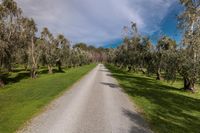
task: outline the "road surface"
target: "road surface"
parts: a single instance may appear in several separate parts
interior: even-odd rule
[[[54,101],[39,115],[34,118],[28,122],[26,127],[17,132],[19,133],[149,133],[151,132],[145,122],[136,111],[126,94],[124,94],[118,86],[116,80],[110,76],[110,72],[101,64],[100,64],[85,76],[79,81],[71,87],[71,89],[66,92],[60,97]]]

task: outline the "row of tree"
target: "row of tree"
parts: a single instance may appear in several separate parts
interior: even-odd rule
[[[124,43],[117,48],[111,49],[97,48],[81,43],[71,46],[69,41],[61,34],[55,37],[47,28],[43,28],[42,32],[38,35],[38,31],[34,20],[23,16],[21,10],[13,0],[1,0],[0,3],[0,86],[3,86],[2,73],[12,71],[12,69],[17,64],[23,65],[29,71],[32,78],[36,78],[39,66],[47,66],[50,74],[54,66],[57,66],[59,71],[62,71],[62,66],[69,67],[74,67],[79,66],[93,62],[105,62],[112,63],[121,68],[126,68],[130,71],[141,71],[147,75],[156,74],[156,79],[160,80],[164,79],[169,80],[175,80],[180,75],[184,81],[184,89],[194,91],[195,89],[194,85],[200,77],[200,52],[199,54],[200,46],[200,0],[180,0],[180,3],[185,7],[182,13],[178,17],[178,27],[182,30],[183,36],[181,44],[176,44],[176,41],[167,36],[161,36],[156,45],[153,45],[148,37],[139,35],[136,23],[132,23],[130,30],[131,36],[130,35],[124,38]],[[126,26],[125,31],[129,30]]]
[[[115,49],[110,49],[108,53],[108,62],[113,63],[120,68],[126,68],[130,71],[141,71],[148,75],[152,74],[156,74],[156,80],[162,80],[163,78],[167,80],[175,80],[179,76],[183,77],[184,83],[184,89],[194,91],[195,89],[195,84],[200,77],[200,51],[199,53],[200,47],[200,0],[180,0],[180,3],[185,7],[182,13],[178,17],[178,26],[183,32],[183,39],[180,45],[176,44],[176,41],[167,36],[161,36],[156,45],[152,45],[151,41],[147,37],[141,36],[138,33],[136,23],[132,23],[131,28],[131,37],[125,37],[124,41],[122,45]],[[127,30],[127,27],[124,28]]]
[[[47,66],[49,73],[52,73],[53,67],[58,65],[58,70],[62,71],[61,66],[70,67],[74,67],[79,66],[93,62],[102,61],[104,57],[101,48],[96,48],[92,46],[87,46],[86,44],[82,43],[77,44],[72,47],[67,39],[61,33],[55,37],[45,26],[39,36],[38,34],[38,30],[36,25],[33,19],[30,19],[22,15],[22,10],[18,7],[16,2],[12,0],[1,0],[0,3],[0,86],[3,86],[4,83],[2,79],[3,73],[12,71],[13,68],[18,64],[23,65],[26,69],[30,71],[30,75],[32,78],[36,78],[39,66]]]

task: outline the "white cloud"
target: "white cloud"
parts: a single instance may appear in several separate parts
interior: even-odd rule
[[[25,15],[34,18],[40,29],[46,26],[50,29],[50,31],[56,34],[61,33],[65,35],[69,39],[73,42],[80,42],[80,41],[92,44],[103,45],[102,43],[106,41],[114,40],[122,37],[122,27],[125,25],[129,25],[131,20],[132,21],[136,22],[138,26],[140,31],[144,33],[151,33],[159,28],[159,24],[168,12],[168,10],[176,0],[16,0],[17,2],[23,10]]]

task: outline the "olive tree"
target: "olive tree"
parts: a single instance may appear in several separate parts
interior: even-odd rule
[[[179,70],[180,76],[181,74],[184,80],[184,89],[186,90],[190,90],[194,91],[195,90],[195,86],[194,86],[197,79],[199,78],[200,74],[200,52],[199,54],[200,46],[200,1],[198,0],[180,0],[181,4],[185,7],[183,12],[178,16],[179,24],[179,28],[182,29],[183,33],[184,34],[182,43],[183,45],[182,49],[182,53],[180,57]]]
[[[31,20],[26,20],[26,29],[25,33],[26,31],[24,38],[25,36],[26,41],[28,44],[28,62],[30,66],[31,69],[30,72],[32,78],[36,78],[37,75],[36,75],[39,63],[40,57],[42,52],[40,46],[39,40],[35,37],[35,33],[37,32],[37,28],[35,23],[33,19],[29,19]],[[26,36],[27,35],[29,36]]]
[[[45,27],[41,33],[42,46],[43,54],[43,58],[46,65],[47,63],[49,73],[52,74],[53,72],[53,67],[56,63],[56,55],[57,57],[56,53],[57,49],[56,42],[53,36],[48,29],[48,28]]]
[[[168,36],[164,36],[160,38],[156,47],[157,48],[156,51],[154,58],[155,62],[154,60],[155,65],[154,68],[155,66],[156,77],[157,75],[156,79],[159,80],[163,79],[162,78],[161,73],[161,71],[164,67],[166,60],[165,60],[168,54],[170,54],[174,52],[175,52],[176,48],[176,41],[171,39],[172,38],[166,37]]]
[[[63,65],[67,66],[65,65],[69,65],[70,48],[70,44],[68,40],[63,36],[65,35],[61,35],[61,34],[57,36],[56,40],[57,52],[56,50],[57,56],[56,63],[58,67],[58,70],[61,71],[62,71],[62,70],[61,66]]]
[[[19,46],[15,44],[19,44],[18,39],[19,41],[19,35],[18,37],[19,29],[19,20],[21,17],[21,10],[13,0],[4,0],[0,1],[0,66],[1,68],[0,71],[2,71],[1,69],[4,68],[5,68],[9,71],[11,71],[11,67],[14,57],[15,54],[14,54],[18,47]],[[0,86],[3,86],[2,75],[0,75]]]

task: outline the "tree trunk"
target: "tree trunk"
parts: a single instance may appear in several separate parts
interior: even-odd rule
[[[142,68],[138,69],[144,74],[146,73]]]
[[[32,67],[30,72],[31,76],[31,78],[36,78],[36,74],[37,72],[36,67]]]
[[[8,72],[12,72],[12,66],[10,65],[8,65],[7,70],[8,68]]]
[[[51,74],[53,73],[52,68],[52,66],[50,65],[48,65],[48,73]]]
[[[128,71],[129,73],[132,69],[132,67],[130,66],[128,66]]]
[[[4,86],[5,85],[2,79],[1,78],[0,76],[0,88]]]
[[[58,65],[58,71],[61,72],[62,72],[62,70],[61,65]]]
[[[61,72],[62,72],[61,63],[61,61],[59,60],[57,61],[58,71]]]
[[[158,68],[156,75],[156,77],[157,75],[156,80],[162,80],[163,79],[161,75],[160,68]]]
[[[31,53],[32,63],[32,67],[30,72],[31,74],[31,78],[36,78],[37,74],[36,76],[37,70],[37,65],[34,52],[35,52],[35,48],[34,37],[32,37],[31,40],[31,49],[30,47]]]
[[[123,68],[123,64],[118,64],[119,69],[122,69]]]
[[[189,78],[184,78],[184,88],[182,89],[194,92],[195,90],[194,81],[193,83],[190,79],[189,81]]]
[[[28,69],[28,65],[26,63],[24,66],[25,71],[29,70]]]

